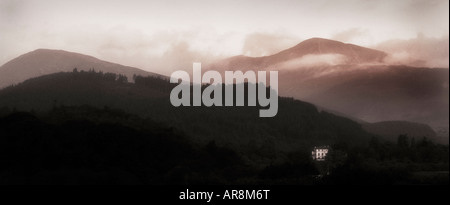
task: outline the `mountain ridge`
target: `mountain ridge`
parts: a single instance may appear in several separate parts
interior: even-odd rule
[[[261,126],[273,136],[263,136],[267,137],[284,136],[294,139],[299,138],[317,141],[337,139],[344,137],[340,131],[330,133],[319,131],[309,132],[311,122],[305,119],[315,115],[313,122],[329,129],[333,129],[337,126],[348,131],[355,129],[362,129],[369,133],[378,135],[389,141],[395,141],[398,134],[406,134],[416,138],[426,136],[436,142],[441,142],[436,136],[435,132],[427,125],[408,122],[395,122],[394,130],[389,122],[369,123],[341,116],[325,110],[306,102],[280,97],[280,113],[273,119],[257,119],[257,108],[251,107],[245,108],[223,108],[219,107],[205,108],[175,108],[168,103],[169,92],[174,85],[163,79],[137,77],[135,83],[118,82],[104,77],[109,74],[102,74],[94,72],[74,72],[70,73],[57,73],[30,79],[18,85],[0,90],[0,107],[28,111],[45,112],[55,107],[62,106],[74,106],[87,105],[101,108],[105,107],[121,109],[131,113],[150,118],[157,121],[171,124],[176,127],[182,127],[193,135],[197,135],[197,128],[192,131],[192,127],[210,127],[206,124],[216,125],[223,123],[234,123],[233,127],[245,128],[244,124],[249,124],[248,120]],[[293,127],[279,122],[288,119],[294,118],[296,126]],[[189,116],[197,116],[199,112],[202,116],[199,120],[205,118],[202,122],[191,121]],[[305,131],[303,135],[294,134],[300,132],[296,129],[301,129]],[[215,139],[227,141],[228,136]],[[416,136],[410,130],[414,130],[420,135]],[[257,137],[248,137],[257,141]],[[200,135],[208,136],[207,132]],[[332,122],[328,124],[321,120]],[[215,115],[214,120],[209,118]],[[229,121],[226,116],[233,120]],[[231,132],[223,130],[224,133]],[[297,113],[293,114],[294,109]]]
[[[222,70],[226,69],[237,70],[235,69],[248,70],[263,69],[275,66],[280,63],[291,60],[304,58],[310,55],[314,56],[327,55],[341,55],[337,57],[343,57],[342,62],[344,64],[378,63],[382,63],[387,54],[385,52],[352,44],[321,38],[311,38],[301,42],[296,45],[269,56],[253,57],[242,55],[233,56],[208,65],[208,69]]]
[[[448,68],[437,68],[415,67],[399,65],[392,65],[382,60],[388,55],[381,51],[322,38],[310,38],[292,47],[272,55],[260,57],[235,56],[221,60],[206,66],[206,70],[215,70],[221,72],[228,70],[240,70],[244,72],[250,70],[278,71],[279,83],[279,92],[281,96],[291,97],[359,119],[369,122],[373,122],[390,120],[409,121],[428,124],[434,128],[448,125],[448,107]]]
[[[164,77],[164,76],[132,67],[106,61],[84,54],[62,50],[57,50],[40,48],[30,52],[23,54],[16,58],[15,58],[0,66],[0,88],[19,83],[31,78],[59,72],[69,72],[76,68],[79,70],[88,71],[93,68],[98,71],[107,72],[125,75],[130,81],[135,73],[137,75],[147,76],[147,75]]]
[[[283,56],[287,53],[292,55],[292,53],[297,53],[294,57],[298,57],[298,53],[302,54],[299,57],[306,55],[311,54],[324,54],[335,53],[344,55],[355,58],[353,63],[377,62],[381,62],[387,54],[381,51],[356,45],[328,39],[320,38],[311,38],[301,42],[295,46],[282,51],[273,55],[274,57]],[[361,57],[363,59],[357,59]]]

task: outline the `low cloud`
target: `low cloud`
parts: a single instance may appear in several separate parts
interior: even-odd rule
[[[171,73],[178,70],[192,71],[192,62],[200,62],[206,64],[218,59],[223,58],[223,54],[208,52],[208,48],[202,48],[202,43],[197,43],[202,37],[191,31],[165,31],[148,35],[137,32],[128,32],[122,35],[129,38],[122,38],[111,36],[109,40],[101,40],[102,44],[98,49],[99,58],[115,62],[120,62],[127,65],[133,66],[150,71],[170,76]],[[129,39],[126,41],[121,39]]]
[[[106,28],[96,25],[80,27],[75,33],[71,27],[49,32],[42,32],[35,36],[28,36],[21,32],[15,34],[5,35],[0,40],[0,53],[0,65],[22,54],[41,48],[54,49],[58,49],[90,55],[103,60],[128,66],[136,67],[145,70],[165,75],[170,75],[173,71],[180,70],[192,71],[192,62],[200,62],[206,64],[216,60],[224,58],[230,55],[236,55],[239,53],[234,54],[224,53],[228,49],[213,49],[216,48],[222,48],[217,44],[223,44],[232,46],[230,42],[236,42],[236,37],[232,34],[222,34],[201,32],[196,29],[184,30],[162,31],[151,33],[147,33],[140,29],[135,29],[123,25],[110,28]],[[21,43],[15,44],[18,39],[22,39]],[[237,46],[234,50],[238,50],[241,46]],[[223,50],[224,54],[219,52]]]
[[[312,67],[327,66],[331,66],[345,64],[348,60],[346,56],[339,54],[309,54],[296,59],[290,60],[279,65],[276,66],[281,69],[285,69],[289,70],[296,69],[304,67]]]
[[[384,51],[390,54],[385,58],[385,62],[389,64],[400,64],[414,66],[434,67],[438,67],[449,68],[449,36],[447,35],[440,38],[428,38],[423,35],[419,34],[416,38],[407,40],[391,40],[383,42],[373,48]]]
[[[332,39],[343,42],[352,42],[357,40],[360,38],[367,37],[368,33],[368,31],[360,28],[351,28],[337,33],[332,36]]]
[[[246,36],[243,47],[243,55],[254,57],[266,56],[274,54],[288,48],[292,47],[301,42],[299,38],[283,34],[265,33],[256,32],[258,33],[253,33]]]
[[[160,56],[152,56],[148,58],[151,65],[155,70],[159,70],[163,69],[162,73],[166,75],[170,75],[173,71],[182,70],[192,72],[193,62],[200,62],[204,65],[208,64],[216,60],[223,58],[222,56],[209,53],[192,49],[190,44],[185,41],[180,41],[170,44],[169,48]]]

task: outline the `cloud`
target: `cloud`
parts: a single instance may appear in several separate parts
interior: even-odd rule
[[[206,53],[201,51],[192,49],[192,46],[188,42],[184,41],[180,41],[170,44],[169,48],[160,56],[152,56],[148,58],[151,63],[152,70],[158,69],[162,74],[169,75],[173,72],[178,70],[182,70],[190,72],[192,71],[193,62],[200,62],[204,65],[224,57],[220,56],[217,56],[213,54]]]
[[[332,36],[331,38],[338,41],[345,42],[351,42],[355,40],[358,40],[358,38],[366,37],[368,35],[368,31],[360,28],[351,28],[337,33]]]
[[[419,33],[416,38],[411,39],[407,40],[391,40],[383,42],[375,46],[374,48],[387,52],[389,55],[385,58],[385,62],[389,64],[403,64],[413,66],[438,67],[449,68],[449,36],[447,35],[443,36],[439,38],[430,38],[423,35]]]
[[[345,64],[348,60],[346,56],[339,54],[309,54],[298,58],[287,61],[275,66],[275,67],[287,70],[296,69],[307,67],[316,67],[331,66]]]
[[[0,1],[0,26],[5,26],[10,24],[14,24],[14,22],[18,20],[22,14],[22,10],[21,9],[26,2],[25,2],[18,0],[17,1],[13,0],[4,0]]]
[[[204,44],[206,37],[202,36],[193,30],[184,30],[162,31],[151,33],[147,33],[142,30],[128,27],[123,25],[110,28],[106,28],[94,25],[90,25],[78,30],[74,32],[70,29],[62,29],[61,31],[43,32],[32,39],[40,39],[40,41],[33,40],[30,44],[30,39],[24,38],[24,45],[18,44],[14,46],[10,43],[14,41],[5,41],[10,53],[14,49],[15,55],[3,57],[11,59],[19,55],[39,48],[60,49],[90,55],[103,60],[130,66],[165,75],[170,75],[173,71],[180,70],[192,71],[192,62],[201,62],[205,64],[225,56],[219,52],[211,52],[208,46],[230,42],[233,38],[227,38],[217,35],[223,41],[220,41],[214,38],[210,39],[213,43]],[[5,36],[11,38],[17,38],[17,36]]]
[[[299,38],[283,34],[265,33],[255,32],[257,33],[251,33],[246,36],[242,50],[243,55],[254,57],[257,57],[271,55],[293,46],[297,44],[301,41]]]
[[[4,19],[0,19],[0,29],[9,26],[6,32],[0,34],[0,66],[9,61],[25,53],[41,48],[58,49],[90,55],[103,60],[130,66],[165,75],[169,75],[176,70],[183,70],[192,71],[192,62],[201,62],[205,64],[218,59],[241,54],[243,36],[235,32],[227,32],[217,31],[209,27],[191,27],[149,31],[145,28],[124,24],[119,24],[112,26],[94,23],[84,24],[69,24],[54,28],[50,25],[51,29],[33,30],[33,27],[16,28],[2,23]],[[3,8],[0,8],[0,18],[2,14]],[[0,7],[5,3],[0,0]]]

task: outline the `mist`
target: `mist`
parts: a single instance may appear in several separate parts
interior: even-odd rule
[[[300,38],[290,35],[279,33],[267,33],[258,32],[252,33],[246,36],[242,50],[242,54],[247,56],[254,57],[258,57],[272,55],[290,47],[292,47],[301,42]]]
[[[298,58],[284,62],[274,66],[280,69],[287,70],[293,70],[298,69],[304,67],[312,67],[331,66],[344,64],[347,62],[348,58],[345,56],[341,54],[309,54]]]
[[[419,67],[432,67],[449,68],[449,37],[448,35],[437,38],[427,37],[422,34],[418,34],[416,38],[405,40],[391,40],[380,43],[374,48],[387,52],[389,55],[383,60],[388,64],[398,64],[414,66]]]

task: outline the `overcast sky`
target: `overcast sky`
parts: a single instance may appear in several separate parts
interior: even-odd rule
[[[269,55],[294,45],[303,40],[313,37],[324,37],[365,46],[374,47],[390,40],[402,40],[410,42],[417,37],[436,40],[446,39],[448,45],[449,25],[449,0],[310,0],[246,0],[166,0],[162,1],[148,0],[129,0],[125,1],[103,0],[90,1],[84,0],[0,0],[0,65],[24,53],[40,48],[59,49],[83,53],[117,63],[134,66],[167,74],[181,65],[176,61],[205,61],[219,57],[243,54],[253,56]],[[170,61],[167,65],[161,62]]]

